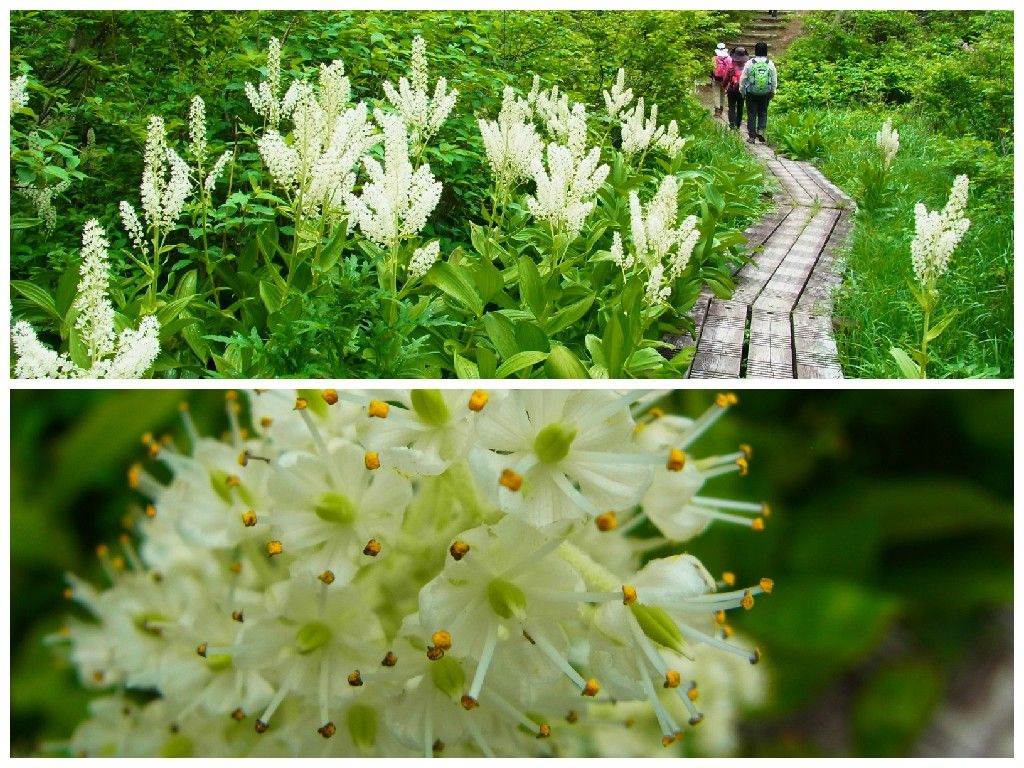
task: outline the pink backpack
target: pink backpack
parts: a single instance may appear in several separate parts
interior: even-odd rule
[[[731,63],[731,57],[727,56],[723,57],[719,56],[715,56],[715,66],[713,74],[713,78],[720,81],[723,80]]]

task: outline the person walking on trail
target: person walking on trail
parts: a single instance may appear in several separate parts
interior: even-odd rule
[[[768,57],[768,47],[766,42],[760,41],[755,44],[755,55],[745,64],[740,81],[740,91],[746,101],[747,117],[748,143],[755,143],[757,139],[764,143],[767,120],[768,104],[777,92],[778,77],[775,65]]]
[[[731,59],[731,64],[726,81],[726,90],[728,101],[728,118],[731,129],[738,130],[742,123],[744,98],[740,92],[740,82],[745,65],[749,58],[746,48],[742,46],[738,46],[732,50]]]
[[[713,60],[712,79],[712,101],[714,109],[714,118],[720,118],[723,114],[725,103],[725,81],[727,73],[732,61],[728,51],[724,43],[718,43]]]

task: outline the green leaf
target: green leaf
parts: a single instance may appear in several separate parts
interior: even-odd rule
[[[535,364],[543,361],[548,357],[548,353],[544,352],[530,351],[526,351],[516,353],[503,362],[498,368],[494,377],[501,379],[531,367]]]
[[[520,286],[520,291],[526,305],[537,319],[543,315],[546,305],[543,284],[538,270],[531,258],[522,255],[518,263]]]
[[[555,312],[544,324],[544,329],[548,335],[554,335],[577,322],[587,314],[595,299],[595,294],[591,294]]]
[[[473,272],[475,283],[482,300],[485,304],[491,301],[497,293],[504,288],[504,279],[501,271],[489,259],[481,259],[473,268]]]
[[[17,292],[51,316],[58,324],[63,321],[63,317],[58,311],[54,300],[44,289],[32,282],[19,280],[12,280],[10,284]]]
[[[272,221],[268,221],[264,226],[260,228],[257,234],[257,243],[260,250],[266,260],[271,261],[277,253],[279,236],[276,224]]]
[[[555,344],[552,349],[545,363],[545,371],[549,378],[560,378],[564,379],[573,378],[584,379],[589,378],[588,371],[574,354],[566,346]]]
[[[265,280],[261,280],[259,284],[259,294],[268,312],[272,314],[280,309],[284,302],[286,295],[285,289],[275,283]]]
[[[79,281],[79,274],[76,270],[70,269],[66,269],[58,281],[55,299],[56,311],[62,319],[66,320],[77,294],[77,288]]]
[[[609,317],[602,340],[602,349],[609,378],[620,378],[622,374],[622,368],[627,356],[625,331],[623,321],[620,313],[613,313]]]
[[[187,272],[180,280],[175,290],[175,296],[179,298],[186,296],[192,297],[196,292],[198,281],[198,270],[193,269]]]
[[[178,317],[191,303],[195,297],[194,294],[173,299],[162,307],[157,312],[157,319],[161,326],[166,326],[174,319]],[[164,338],[163,333],[160,338]]]
[[[347,224],[343,221],[337,225],[336,231],[325,246],[321,250],[317,258],[317,267],[320,272],[326,272],[332,269],[336,265],[342,254],[348,238],[348,233]]]
[[[480,346],[476,348],[476,361],[480,377],[486,379],[495,378],[497,363],[497,356],[492,350],[486,347]]]
[[[899,348],[894,347],[890,349],[890,354],[896,361],[901,377],[907,379],[916,379],[920,378],[920,367],[909,357],[905,351]]]
[[[426,281],[434,285],[451,298],[462,308],[479,317],[483,314],[483,303],[466,273],[466,268],[457,268],[445,262],[438,262],[431,267],[426,276]]]
[[[480,378],[480,373],[478,367],[474,362],[455,352],[454,355],[454,368],[456,375],[459,379],[476,379]]]
[[[920,660],[901,660],[877,670],[859,692],[853,706],[852,722],[857,754],[869,757],[899,757],[906,756],[929,721],[935,708],[940,701],[943,688],[943,676],[935,666]]]
[[[926,336],[926,341],[929,342],[933,341],[941,335],[942,333],[956,317],[958,313],[957,309],[950,312],[938,322],[930,328]]]
[[[518,351],[530,351],[549,352],[551,347],[547,336],[536,323],[529,321],[519,321],[515,327],[515,338]]]
[[[498,312],[491,312],[483,316],[482,320],[489,339],[500,357],[506,359],[512,357],[518,350],[515,333],[515,327],[510,319]]]

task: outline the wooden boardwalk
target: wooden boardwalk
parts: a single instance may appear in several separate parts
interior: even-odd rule
[[[749,261],[735,274],[736,290],[729,300],[716,299],[708,290],[702,293],[690,315],[696,324],[696,340],[688,335],[671,338],[682,349],[696,344],[696,351],[686,376],[690,378],[797,378],[842,379],[832,327],[831,290],[841,282],[836,253],[845,243],[852,225],[853,201],[810,164],[783,158],[763,144],[749,146],[777,180],[776,211],[747,230]]]

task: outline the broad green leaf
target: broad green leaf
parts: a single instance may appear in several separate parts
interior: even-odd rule
[[[16,291],[41,309],[54,319],[58,324],[62,322],[63,318],[61,314],[59,314],[54,300],[44,289],[32,282],[20,280],[12,280],[10,284]]]
[[[544,329],[550,337],[574,324],[587,314],[594,301],[595,295],[591,294],[559,310],[544,322]]]
[[[336,265],[342,254],[347,243],[348,235],[347,223],[343,221],[338,224],[335,232],[328,241],[322,248],[316,259],[316,266],[320,272],[326,272],[332,269]]]
[[[191,296],[196,293],[198,281],[198,270],[193,269],[189,271],[180,279],[175,291],[175,296],[179,298],[186,296]]]
[[[943,675],[934,665],[920,659],[907,659],[888,664],[874,671],[855,699],[852,712],[852,726],[858,754],[868,757],[901,757],[907,755],[929,721],[940,700],[944,685]]]
[[[548,353],[544,352],[530,351],[516,353],[503,362],[498,368],[495,374],[496,379],[506,378],[525,369],[529,368],[535,364],[543,361],[548,357]]]
[[[519,261],[518,266],[521,295],[526,305],[535,317],[539,318],[543,315],[546,305],[543,284],[535,263],[528,256],[522,256]]]
[[[588,371],[574,354],[566,346],[555,344],[545,362],[545,371],[549,378],[556,378],[567,379],[571,378],[582,379],[589,378]]]
[[[478,367],[474,362],[455,352],[454,355],[454,368],[456,375],[459,379],[475,379],[480,378],[480,373]]]
[[[486,379],[495,378],[497,366],[497,356],[491,349],[479,345],[476,349],[476,361],[480,377]]]
[[[515,338],[517,347],[517,351],[529,351],[550,352],[550,342],[547,336],[536,323],[529,321],[521,321],[515,324]]]
[[[490,260],[482,259],[473,267],[473,276],[480,296],[484,304],[490,302],[498,292],[504,288],[504,279],[501,272]]]
[[[465,268],[457,268],[445,262],[437,262],[428,272],[426,278],[427,282],[436,286],[447,295],[456,301],[459,306],[478,317],[483,314],[483,303],[469,277]]]
[[[890,349],[890,353],[896,362],[900,373],[901,377],[907,379],[915,379],[920,378],[920,367],[909,357],[905,351],[899,348],[894,347]]]
[[[622,374],[622,368],[627,356],[625,329],[620,313],[614,313],[609,316],[602,340],[602,349],[610,378],[620,378]]]
[[[190,304],[194,300],[194,295],[187,295],[172,300],[166,304],[157,311],[157,319],[161,326],[165,326],[180,315]]]
[[[500,357],[506,359],[512,357],[518,350],[515,334],[515,327],[511,321],[501,313],[491,312],[483,316],[482,320],[489,339]]]
[[[926,340],[929,342],[933,341],[940,336],[949,325],[958,315],[958,311],[954,310],[950,312],[938,322],[930,328],[926,336]]]
[[[269,313],[273,313],[279,310],[284,302],[286,295],[285,289],[270,281],[266,280],[261,280],[259,284],[259,293],[264,305]]]

